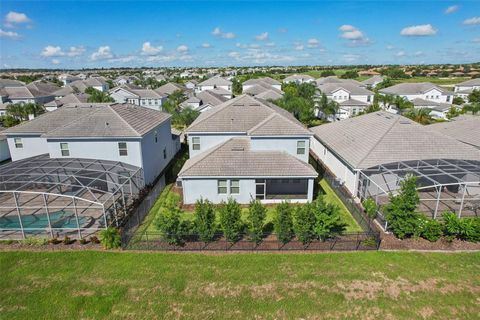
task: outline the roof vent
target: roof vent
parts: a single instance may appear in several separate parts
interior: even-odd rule
[[[408,121],[403,120],[398,122],[401,124],[410,124],[410,122]]]
[[[107,122],[105,122],[105,126],[109,126],[109,123]]]
[[[237,146],[239,147],[232,147],[232,149],[230,150],[235,151],[244,151],[245,150],[244,147]]]

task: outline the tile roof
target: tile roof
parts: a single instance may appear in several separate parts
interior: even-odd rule
[[[250,145],[250,138],[232,138],[221,144],[202,153],[186,161],[179,174],[180,177],[275,177],[316,177],[319,175],[312,166],[285,152],[279,151],[263,151],[251,150]]]
[[[384,80],[384,77],[380,75],[375,75],[361,82],[364,84],[367,85],[372,85],[376,83],[381,82]]]
[[[232,85],[232,82],[226,79],[219,76],[215,76],[199,83],[199,86],[225,86]]]
[[[456,84],[454,85],[456,86],[480,86],[480,78],[475,78]]]
[[[319,78],[315,81],[317,85],[334,84],[347,84],[359,86],[364,86],[366,85],[362,83],[353,79],[342,79],[335,76],[331,76],[327,77]]]
[[[480,148],[480,116],[462,115],[451,119],[447,122],[442,122],[436,123],[426,126],[426,129],[432,130],[453,138],[464,143],[470,144]]]
[[[342,89],[348,92],[352,95],[374,95],[373,91],[368,90],[365,88],[349,82],[343,82],[339,83],[331,83],[321,84],[317,86],[322,93],[328,94],[332,94],[337,91]]]
[[[228,100],[228,98],[227,98],[222,95],[218,94],[215,92],[209,90],[205,90],[196,94],[196,97],[201,100],[202,104],[209,104],[213,106],[219,105],[220,104]]]
[[[318,126],[310,129],[314,133],[316,138],[330,149],[353,168],[363,169],[382,164],[411,160],[444,159],[480,160],[480,151],[473,147],[461,143],[454,139],[431,130],[405,117],[381,111]]]
[[[378,90],[382,93],[398,95],[409,95],[422,94],[431,90],[435,89],[439,91],[443,94],[453,94],[453,92],[450,92],[440,87],[428,82],[424,82],[420,83],[402,83]]]
[[[185,87],[179,84],[170,82],[161,86],[153,90],[163,96],[164,95],[169,95],[176,91],[180,90],[181,91],[185,91],[186,89]]]

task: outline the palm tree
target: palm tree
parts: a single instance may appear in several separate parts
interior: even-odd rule
[[[26,111],[26,110],[22,104],[12,104],[7,106],[7,114],[21,121],[26,120],[28,120],[28,114]]]
[[[427,108],[411,108],[406,112],[404,114],[405,116],[418,123],[425,125],[430,123],[434,120],[433,119],[431,115],[430,116],[431,110]]]
[[[322,93],[319,100],[318,98],[316,101],[316,105],[317,104],[319,110],[324,118],[328,118],[329,116],[333,116],[337,113],[339,108],[339,104],[333,100],[329,100],[326,95]]]
[[[33,117],[37,117],[39,115],[44,113],[45,111],[44,107],[39,105],[40,104],[32,103],[28,103],[23,106],[25,108],[25,112],[29,115],[33,115]]]

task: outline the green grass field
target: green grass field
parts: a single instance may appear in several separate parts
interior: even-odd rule
[[[0,314],[3,319],[242,319],[477,319],[480,312],[480,276],[478,272],[480,253],[460,253],[456,254],[375,252],[308,254],[232,254],[218,255],[83,251],[79,252],[0,252]]]
[[[172,185],[168,185],[158,198],[155,204],[152,208],[142,224],[139,228],[138,234],[145,232],[156,232],[158,230],[154,222],[156,217],[161,209],[165,207],[166,203],[173,203],[178,204],[181,199],[179,194],[171,191]],[[346,232],[361,232],[362,230],[350,213],[328,184],[326,180],[320,180],[320,186],[324,193],[326,202],[335,204],[340,210],[341,217],[346,225]],[[267,215],[265,223],[273,222],[275,211],[275,206],[267,206]],[[193,220],[194,218],[194,211],[184,211],[182,219]],[[248,212],[248,208],[242,208],[242,218],[245,222]]]

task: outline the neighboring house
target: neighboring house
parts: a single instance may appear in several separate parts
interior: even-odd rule
[[[2,116],[6,114],[7,112],[7,110],[8,104],[6,104],[0,103],[0,116]]]
[[[198,85],[198,81],[194,80],[190,80],[186,82],[185,81],[185,86],[187,89],[194,90],[197,85]]]
[[[285,83],[295,83],[299,84],[306,83],[311,83],[315,82],[315,78],[311,76],[307,75],[299,74],[301,75],[293,74],[295,75],[288,76],[282,81]]]
[[[8,79],[4,79],[0,78],[0,89],[6,87],[18,87],[25,86],[25,83],[22,82],[17,80]]]
[[[179,150],[178,135],[172,134],[169,114],[162,112],[129,104],[70,104],[51,112],[46,113],[32,120],[8,129],[3,132],[7,137],[9,148],[13,161],[48,153],[51,158],[80,158],[117,161],[142,168],[146,185],[152,183]]]
[[[271,89],[281,90],[281,83],[278,81],[269,77],[264,77],[262,78],[254,79],[250,79],[242,83],[242,87],[243,91],[244,92],[252,87],[259,85],[266,88]]]
[[[262,79],[251,79],[254,80],[261,80],[259,81],[253,81],[249,80],[243,84],[243,93],[248,94],[252,96],[256,96],[265,100],[274,100],[279,99],[283,97],[283,91],[279,90],[277,85],[273,86]],[[249,84],[244,84],[247,83]]]
[[[480,116],[465,115],[461,115],[451,119],[449,121],[436,123],[426,126],[427,129],[438,132],[455,139],[461,142],[475,147],[480,149]]]
[[[436,119],[440,119],[447,120],[447,115],[450,109],[455,106],[451,104],[447,103],[442,103],[429,100],[427,100],[419,98],[416,98],[411,101],[413,103],[414,107],[415,108],[420,109],[425,108],[430,109],[430,115]]]
[[[6,86],[0,89],[0,103],[5,104],[14,104],[18,103],[20,104],[33,103],[44,104],[54,100],[55,96],[52,90],[56,89],[52,86],[35,83],[31,83],[25,86]]]
[[[73,82],[81,80],[85,80],[80,77],[75,76],[68,74],[62,74],[57,78],[61,81],[62,81],[64,86],[65,86]]]
[[[182,185],[185,204],[191,204],[202,198],[218,203],[231,197],[244,204],[255,198],[265,203],[272,203],[284,201],[301,202],[311,201],[313,197],[313,185],[318,173],[308,164],[309,150],[309,142],[312,134],[288,112],[266,101],[246,95],[241,95],[201,114],[186,131],[190,157],[178,175]]]
[[[116,102],[121,103],[125,102],[161,111],[163,102],[166,100],[166,95],[161,95],[154,90],[148,89],[133,89],[129,87],[124,85],[110,90],[109,94]]]
[[[70,86],[75,87],[81,92],[85,92],[85,90],[89,87],[91,87],[99,91],[104,92],[105,92],[109,90],[109,86],[107,82],[102,78],[98,77],[99,78],[89,78],[85,80],[81,80],[75,81],[70,83]]]
[[[166,95],[171,95],[173,92],[178,91],[186,92],[187,88],[177,83],[170,82],[163,85],[161,86],[156,89],[154,89],[154,91],[163,96]]]
[[[428,82],[421,83],[402,83],[378,90],[381,94],[399,96],[411,101],[415,99],[421,99],[430,101],[438,103],[446,103],[451,104],[453,100],[453,93],[447,90]]]
[[[363,84],[368,88],[374,88],[379,84],[384,81],[385,78],[383,76],[379,75],[374,75],[374,76],[361,82]]]
[[[473,79],[460,83],[456,84],[454,88],[454,93],[455,97],[459,97],[461,98],[466,102],[468,102],[468,95],[472,93],[474,89],[475,90],[480,90],[480,78],[475,78],[477,79]]]
[[[335,76],[329,76],[327,77],[319,78],[314,82],[318,85],[317,86],[321,85],[332,84],[347,84],[354,85],[360,87],[365,87],[367,86],[363,83],[353,79],[342,79]]]
[[[321,165],[334,175],[338,183],[344,186],[354,198],[365,190],[360,190],[359,182],[361,170],[389,164],[397,167],[396,163],[403,161],[409,161],[439,159],[480,160],[480,151],[443,134],[434,131],[409,119],[399,115],[395,115],[384,111],[380,111],[359,116],[342,121],[325,124],[309,129],[315,134],[311,141],[311,147],[312,155],[319,161]]]
[[[127,84],[133,84],[137,79],[138,81],[138,77],[134,76],[119,76],[113,81],[116,86],[119,86]]]
[[[317,86],[321,94],[325,94],[327,98],[338,103],[339,107],[337,114],[331,120],[343,120],[355,116],[364,111],[367,107],[373,103],[374,93],[366,88],[359,86],[354,83],[347,81],[343,82],[335,83],[326,83]]]
[[[202,112],[206,111],[228,100],[228,99],[221,95],[215,93],[215,92],[208,90],[197,93],[195,96],[191,97],[182,103],[182,107],[190,107],[195,110]]]
[[[89,94],[83,93],[71,93],[59,99],[49,102],[44,105],[46,111],[53,111],[62,106],[68,104],[72,104],[87,103],[90,96]]]
[[[2,133],[3,128],[0,128],[0,162],[10,159],[10,153],[7,140],[7,137],[4,135]]]
[[[196,86],[195,91],[196,92],[200,92],[208,90],[221,89],[232,94],[232,82],[226,79],[219,76],[215,76],[201,82]]]

